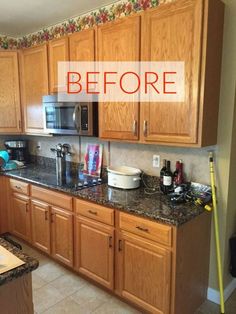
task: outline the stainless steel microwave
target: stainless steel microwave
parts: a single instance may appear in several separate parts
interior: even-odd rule
[[[47,95],[43,97],[44,123],[44,127],[46,132],[52,134],[76,135],[93,136],[98,136],[98,102],[59,102],[57,95]]]

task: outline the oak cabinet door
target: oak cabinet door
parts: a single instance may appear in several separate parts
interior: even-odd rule
[[[31,206],[32,228],[32,243],[41,250],[49,254],[50,254],[50,208],[47,204],[32,200],[31,202]]]
[[[111,227],[100,223],[96,223],[84,218],[80,217],[76,217],[75,224],[75,247],[76,269],[81,273],[87,276],[108,288],[113,290],[114,282],[114,250],[113,246],[114,240],[114,229]]]
[[[51,231],[52,236],[51,240],[52,246],[52,256],[67,265],[73,267],[73,214],[65,211],[65,210],[54,207],[51,207]]]
[[[27,241],[31,241],[31,227],[29,199],[30,198],[15,194],[12,196],[11,203],[11,225],[12,233]]]
[[[19,84],[18,61],[18,52],[1,51],[0,54],[0,133],[21,133],[22,129],[21,122],[21,110],[20,99]]]
[[[69,61],[68,37],[62,37],[64,38],[57,39],[50,41],[48,45],[49,49],[49,83],[50,93],[57,93],[58,91],[58,62],[63,61]]]
[[[10,216],[9,209],[10,209],[9,202],[10,195],[9,194],[9,178],[8,178],[4,176],[0,176],[0,234],[2,234],[8,232],[9,232],[9,220]]]
[[[75,33],[69,37],[70,62],[71,61],[95,61],[95,30],[93,29],[90,29]]]
[[[151,313],[165,314],[169,313],[170,302],[171,266],[171,252],[168,250],[157,245],[148,243],[137,237],[124,233],[120,233],[118,241],[118,268],[119,270],[118,277],[120,281],[120,293],[123,297],[140,306]]]
[[[22,96],[24,111],[24,115],[25,131],[28,133],[44,133],[44,122],[43,115],[42,96],[48,94],[48,70],[47,49],[47,45],[43,44],[35,47],[26,49],[22,51],[21,58],[21,84]]]
[[[139,61],[140,55],[140,16],[134,16],[132,17],[124,18],[98,27],[98,43],[97,52],[99,61]],[[139,138],[138,132],[139,116],[139,104],[136,102],[121,102],[117,103],[113,102],[99,102],[99,133],[101,138],[113,139],[136,140]]]
[[[199,93],[200,89],[199,85],[201,60],[201,45],[203,10],[203,0],[182,0],[161,6],[154,10],[147,10],[143,16],[142,25],[142,55],[141,57],[143,61],[184,61],[185,65],[185,98],[184,102],[159,102],[141,103],[141,109],[140,133],[142,142],[184,143],[191,144],[197,143],[199,100]]]

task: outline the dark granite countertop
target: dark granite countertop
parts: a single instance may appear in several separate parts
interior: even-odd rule
[[[9,251],[20,259],[26,263],[22,265],[15,268],[4,273],[0,274],[0,286],[15,279],[35,270],[38,267],[39,263],[36,259],[25,254],[20,250],[11,244],[7,241],[0,237],[0,245]]]
[[[20,170],[15,170],[3,173],[2,174],[9,177],[23,180],[27,182],[36,184],[40,186],[45,187],[62,192],[103,205],[107,206],[126,212],[149,218],[160,222],[177,226],[183,224],[204,212],[204,209],[189,203],[177,204],[171,203],[165,195],[158,193],[150,195],[145,193],[145,188],[142,187],[134,190],[123,190],[115,188],[112,188],[105,184],[77,191],[74,189],[74,185],[77,181],[75,176],[66,175],[66,184],[62,186],[57,186],[55,169],[34,165],[29,165],[28,167]]]

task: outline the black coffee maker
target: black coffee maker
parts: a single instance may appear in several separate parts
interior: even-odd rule
[[[19,140],[15,141],[9,140],[11,141],[7,141],[4,143],[11,160],[15,160],[25,163],[29,162],[29,161],[28,142],[25,140]]]

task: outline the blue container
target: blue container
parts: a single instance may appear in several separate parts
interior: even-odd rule
[[[4,167],[9,160],[9,155],[7,151],[0,151],[0,167]]]

